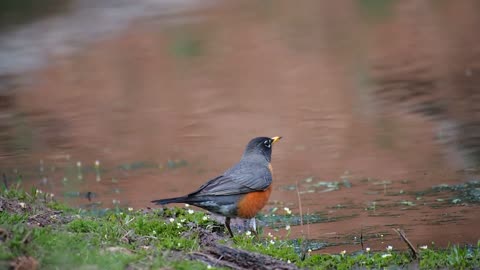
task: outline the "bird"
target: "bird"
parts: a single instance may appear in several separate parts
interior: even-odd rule
[[[172,203],[185,203],[196,206],[225,217],[225,225],[231,238],[235,237],[230,227],[231,218],[237,218],[250,219],[250,227],[257,236],[255,216],[268,202],[272,189],[273,171],[271,163],[272,148],[273,144],[280,140],[281,136],[274,137],[258,137],[251,139],[247,145],[239,162],[234,165],[222,174],[208,181],[196,190],[184,196],[155,200],[150,202],[163,206]]]

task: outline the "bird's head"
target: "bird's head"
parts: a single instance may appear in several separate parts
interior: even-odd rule
[[[257,137],[253,139],[247,144],[243,157],[253,156],[260,155],[264,156],[269,163],[271,159],[272,148],[273,144],[281,139],[283,137],[277,136],[275,137]]]

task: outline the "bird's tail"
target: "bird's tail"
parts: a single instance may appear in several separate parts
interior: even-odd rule
[[[184,197],[179,197],[171,198],[156,200],[150,201],[158,205],[164,205],[172,203],[184,203],[188,202],[188,197],[186,196],[182,196]]]

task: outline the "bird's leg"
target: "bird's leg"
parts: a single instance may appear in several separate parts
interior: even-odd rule
[[[230,222],[231,218],[230,217],[226,217],[225,220],[225,225],[232,239],[234,237],[233,233],[230,227]]]
[[[252,232],[258,239],[258,233],[257,231],[256,220],[254,216],[253,218],[251,218],[249,222],[249,226],[252,231]]]

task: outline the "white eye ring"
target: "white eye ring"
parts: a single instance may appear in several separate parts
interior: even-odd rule
[[[264,141],[264,145],[269,148],[271,148],[271,144],[270,144],[269,140],[265,140],[267,141]]]

